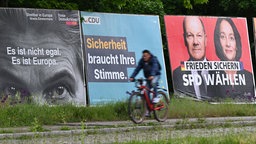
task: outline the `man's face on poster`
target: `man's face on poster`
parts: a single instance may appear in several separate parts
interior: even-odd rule
[[[236,45],[236,41],[235,37],[234,32],[230,24],[225,20],[223,20],[220,24],[220,42],[223,52],[225,56],[228,60],[234,60],[236,56],[237,47]]]
[[[37,103],[48,104],[65,104],[70,103],[81,104],[85,104],[85,99],[83,81],[82,74],[79,68],[83,65],[78,65],[78,61],[82,59],[77,58],[75,49],[79,49],[79,47],[74,47],[66,43],[61,39],[52,34],[42,36],[24,35],[22,36],[17,34],[10,39],[4,44],[1,44],[0,63],[0,80],[1,98],[4,99],[4,97],[8,95],[10,100],[10,97],[20,96],[20,100],[30,97],[33,101]],[[17,49],[26,49],[26,54],[28,50],[33,48],[36,49],[44,49],[43,55],[40,51],[35,51],[34,55],[17,55]],[[50,55],[46,55],[46,50],[48,49],[56,50],[59,49],[59,53],[51,57]],[[50,65],[45,62],[51,60],[56,61],[55,65]],[[12,56],[12,51],[16,50],[16,54]],[[30,59],[30,64],[28,64],[28,59]],[[10,48],[7,51],[7,47],[12,47]],[[27,64],[24,64],[25,61],[27,60]],[[17,61],[19,58],[20,62]]]
[[[203,26],[199,18],[197,17],[186,17],[185,20],[185,42],[191,59],[192,58],[194,60],[203,60],[205,56],[206,44],[207,39],[206,38],[206,34],[205,34]]]

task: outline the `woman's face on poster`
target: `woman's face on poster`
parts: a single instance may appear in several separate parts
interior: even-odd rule
[[[223,20],[220,24],[220,43],[222,47],[223,52],[225,56],[228,60],[234,60],[236,56],[236,49],[237,51],[236,41],[235,37],[234,32],[230,24],[225,20]]]

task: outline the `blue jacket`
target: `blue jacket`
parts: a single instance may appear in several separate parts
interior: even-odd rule
[[[138,74],[141,69],[143,69],[144,76],[147,78],[151,76],[161,75],[160,71],[160,67],[158,62],[157,57],[151,54],[151,57],[149,61],[147,62],[144,61],[143,58],[141,58],[138,64],[138,65],[131,76],[129,77],[133,78]]]

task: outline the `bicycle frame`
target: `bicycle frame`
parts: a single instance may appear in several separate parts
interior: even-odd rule
[[[152,102],[150,97],[149,96],[150,94],[156,95],[154,90],[152,90],[143,82],[148,81],[145,79],[135,79],[134,82],[135,82],[135,86],[137,89],[137,91],[133,90],[131,93],[127,91],[126,93],[130,95],[128,105],[128,113],[132,121],[137,124],[142,123],[146,115],[146,110],[153,111],[154,116],[156,120],[160,122],[164,122],[167,118],[169,110],[168,107],[169,107],[168,104],[169,104],[167,96],[164,91],[165,91],[165,89],[157,87],[157,89],[161,89],[161,90],[157,92],[157,96],[160,97],[160,101],[157,103],[156,104]],[[146,107],[147,105],[147,109]]]
[[[140,92],[144,97],[146,101],[146,103],[150,111],[153,111],[158,110],[164,107],[164,106],[162,103],[160,106],[156,106],[155,108],[155,106],[150,99],[148,95],[147,90],[149,93],[153,93],[154,96],[155,94],[155,92],[150,90],[147,86],[141,84],[138,88]]]

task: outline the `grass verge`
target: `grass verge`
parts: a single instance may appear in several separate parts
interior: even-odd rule
[[[117,102],[119,103],[114,103],[103,105],[87,107],[78,107],[71,105],[53,106],[49,106],[45,105],[41,106],[32,104],[26,105],[27,104],[11,106],[2,106],[0,109],[0,127],[7,127],[30,126],[35,126],[35,118],[38,125],[50,125],[59,123],[74,122],[99,121],[108,121],[129,120],[127,106],[127,102]],[[240,105],[236,104],[223,104],[215,105],[204,102],[198,102],[190,100],[185,99],[171,98],[169,118],[195,118],[212,117],[235,116],[256,116],[256,105],[250,104],[244,104]]]
[[[139,141],[133,141],[125,143],[123,144],[160,144],[158,143],[165,144],[251,144],[256,142],[256,137],[254,133],[247,133],[245,134],[230,134],[221,136],[203,137],[192,137],[190,136],[182,138],[172,138],[164,140],[157,140]]]

